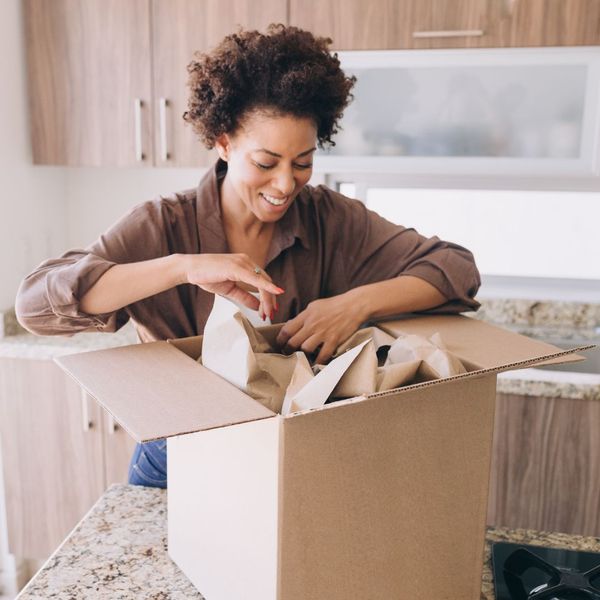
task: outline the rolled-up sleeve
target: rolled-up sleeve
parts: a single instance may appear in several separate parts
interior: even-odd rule
[[[356,287],[400,276],[415,276],[428,282],[440,291],[448,300],[443,305],[422,312],[433,313],[453,313],[476,310],[481,306],[474,298],[481,284],[480,276],[472,253],[460,245],[442,240],[435,236],[430,238],[420,235],[416,230],[391,223],[356,200],[352,200],[334,192],[330,192],[331,210],[336,211],[332,220],[338,223],[336,227],[340,233],[335,237],[334,252],[339,264],[344,264],[344,278],[334,275],[332,279],[340,289],[330,290],[335,294]]]
[[[17,294],[15,308],[18,322],[29,331],[39,335],[71,335],[78,332],[92,331],[115,332],[130,319],[126,307],[109,313],[93,315],[85,313],[80,309],[80,300],[110,268],[117,264],[122,264],[155,258],[162,255],[160,225],[162,218],[156,202],[151,201],[136,206],[96,241],[85,249],[70,250],[58,258],[46,260],[22,281]]]

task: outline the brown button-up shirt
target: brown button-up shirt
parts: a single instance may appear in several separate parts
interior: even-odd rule
[[[201,334],[213,304],[213,295],[194,285],[185,284],[136,302],[108,314],[92,315],[80,311],[79,301],[112,265],[149,260],[176,253],[228,253],[229,249],[223,225],[217,180],[225,175],[226,163],[219,161],[201,180],[197,188],[149,201],[136,206],[86,249],[69,251],[59,258],[45,261],[22,282],[17,297],[16,310],[20,323],[32,332],[43,335],[67,335],[83,331],[114,332],[132,318],[142,342]],[[295,316],[315,299],[337,295],[355,287],[404,275],[416,276],[430,283],[450,300],[443,305],[423,312],[458,312],[478,309],[479,303],[473,299],[480,285],[480,277],[471,252],[458,245],[419,235],[415,230],[393,224],[368,209],[359,201],[349,199],[327,187],[306,185],[276,226],[267,258],[266,270],[275,283],[287,291],[278,300],[280,308],[273,321],[283,322]]]

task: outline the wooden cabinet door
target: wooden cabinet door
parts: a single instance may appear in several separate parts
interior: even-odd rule
[[[226,35],[234,32],[238,26],[262,30],[271,22],[286,23],[286,0],[202,0],[152,0],[152,28],[155,112],[155,133],[156,165],[162,165],[195,167],[205,166],[217,159],[216,151],[207,151],[189,126],[183,121],[182,116],[187,108],[188,93],[187,82],[187,66],[191,61],[195,51],[204,51],[214,46]]]
[[[535,397],[501,393],[497,395],[487,524],[498,527],[519,528],[595,536],[600,536],[600,435],[600,403],[593,400]]]
[[[600,44],[600,0],[512,0],[511,4],[510,27],[504,32],[504,36],[498,45],[519,47],[540,46],[562,46],[595,45]]]
[[[495,0],[373,0],[367,3],[360,0],[290,0],[290,23],[333,39],[333,47],[338,50],[411,49],[469,47],[484,47],[492,44],[490,34],[495,25],[496,19],[503,9],[502,3]]]
[[[290,0],[289,13],[289,24],[311,31],[316,35],[331,37],[333,41],[332,47],[338,50],[359,50],[405,48],[412,46],[412,29],[415,4],[412,0],[371,0],[367,2],[360,0]]]
[[[103,409],[100,409],[103,415],[104,443],[104,460],[105,482],[106,488],[114,483],[128,483],[128,470],[131,457],[136,444],[134,440],[121,426],[117,424],[113,417]]]
[[[103,445],[99,411],[94,400],[84,395],[78,386],[50,360],[33,360],[2,358],[0,362],[0,431],[8,523],[9,548],[12,554],[28,558],[46,558],[53,552],[104,491]]]
[[[28,58],[29,94],[33,159],[36,164],[49,164],[95,166],[128,166],[152,164],[153,155],[151,133],[151,89],[149,0],[25,0],[25,27]]]
[[[412,2],[414,9],[411,48],[468,48],[489,47],[493,45],[494,34],[498,21],[503,13],[503,2],[496,0],[433,0],[417,1]]]

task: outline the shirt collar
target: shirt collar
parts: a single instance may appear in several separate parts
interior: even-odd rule
[[[200,236],[202,252],[215,253],[229,253],[224,227],[219,195],[219,180],[223,178],[227,171],[227,163],[219,158],[202,178],[197,188],[196,203],[197,225]],[[306,249],[310,249],[310,242],[304,218],[300,207],[298,203],[305,194],[306,187],[295,198],[293,203],[276,225],[267,259],[268,264],[284,250],[294,245],[296,239],[300,240],[302,246]]]

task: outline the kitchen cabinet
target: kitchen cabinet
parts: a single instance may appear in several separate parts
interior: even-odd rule
[[[131,166],[152,164],[151,118],[152,114],[149,23],[150,8],[147,0],[24,0],[24,11],[27,54],[32,151],[34,164],[97,166],[102,165]]]
[[[568,177],[577,190],[585,186],[597,189],[600,172],[600,152],[597,142],[600,131],[600,46],[594,47],[419,50],[363,52],[359,51],[339,51],[339,60],[344,71],[357,77],[353,101],[344,112],[343,122],[334,147],[317,153],[316,168],[337,180],[364,183],[372,187],[385,185],[382,178],[393,173],[392,187],[415,186],[456,187],[475,179],[486,188],[520,186],[564,189]]]
[[[207,50],[238,27],[263,29],[271,22],[290,23],[333,38],[335,50],[434,49],[572,45],[597,45],[600,40],[600,0],[373,0],[368,3],[357,0],[109,0],[24,0],[33,162],[39,164],[86,166],[208,166],[215,158],[215,151],[207,151],[181,117],[187,108],[187,68],[195,51]],[[582,153],[588,152],[586,144],[581,144]],[[524,164],[523,175],[532,171]],[[566,133],[569,143],[573,138],[572,132]]]
[[[11,358],[0,358],[0,433],[10,552],[19,557],[42,559],[50,555],[85,514],[111,482],[126,482],[128,463],[134,443],[123,430],[109,428],[108,417],[95,401],[83,393],[78,385],[50,360]]]
[[[509,18],[505,20],[503,30],[499,32],[497,46],[557,46],[596,45],[600,44],[600,2],[596,0],[513,0],[509,3]]]
[[[535,397],[500,393],[497,397],[487,524],[499,527],[519,528],[561,532],[600,537],[600,513],[598,509],[600,498],[600,432],[597,425],[600,420],[600,401],[543,397]]]
[[[343,50],[462,48],[597,45],[600,41],[600,2],[596,0],[373,0],[367,4],[358,0],[290,0],[290,23],[333,38],[335,49]]]
[[[311,31],[316,35],[327,36],[333,38],[333,48],[348,50],[388,49],[410,47],[412,33],[411,22],[414,6],[414,2],[399,2],[395,0],[372,0],[367,3],[360,0],[290,0],[289,18],[291,24]]]
[[[33,161],[37,164],[96,166],[197,166],[209,164],[214,159],[183,121],[182,116],[187,107],[187,66],[195,50],[207,50],[239,25],[249,28],[264,28],[269,22],[286,22],[287,5],[285,0],[124,0],[25,0],[25,25],[28,56],[30,109],[32,126]]]
[[[505,3],[493,0],[375,0],[367,4],[358,0],[345,1],[341,0],[290,0],[290,23],[333,38],[335,49],[344,50],[368,50],[491,47],[498,37],[496,31],[508,17]]]

